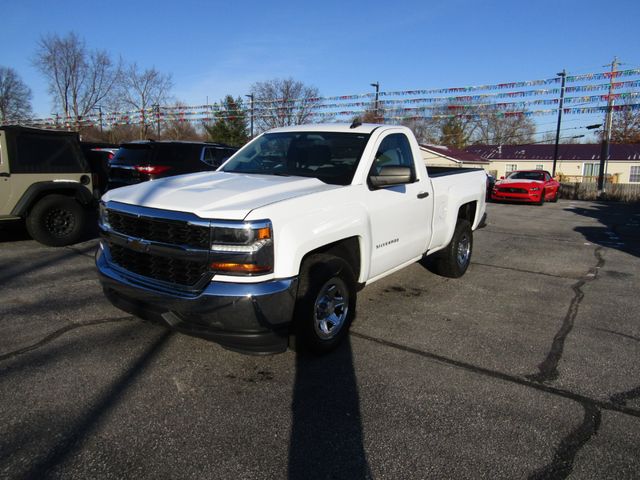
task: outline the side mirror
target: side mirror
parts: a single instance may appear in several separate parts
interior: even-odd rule
[[[412,180],[412,173],[410,167],[402,166],[387,166],[381,168],[378,175],[369,175],[369,184],[374,188],[379,188],[404,184],[409,184]]]
[[[500,176],[500,180],[504,180],[506,178],[504,176]]]

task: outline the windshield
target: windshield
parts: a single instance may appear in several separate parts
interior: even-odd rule
[[[519,172],[514,172],[508,175],[508,179],[512,180],[517,179],[527,180],[531,180],[544,181],[544,173],[535,171],[521,171]]]
[[[351,133],[323,132],[283,132],[283,133],[266,133],[242,149],[220,169],[225,172],[238,173],[249,173],[273,175],[313,177],[330,184],[346,185],[350,184],[370,135]]]

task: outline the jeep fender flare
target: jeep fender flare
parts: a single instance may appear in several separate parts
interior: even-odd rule
[[[78,182],[72,181],[46,181],[34,183],[27,189],[11,211],[11,215],[21,217],[25,216],[37,201],[44,195],[56,193],[74,196],[77,201],[84,205],[89,205],[93,200],[93,196],[86,186]]]

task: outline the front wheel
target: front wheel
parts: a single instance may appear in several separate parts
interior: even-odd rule
[[[33,239],[45,245],[52,246],[63,246],[77,243],[81,238],[86,227],[88,215],[86,209],[72,197],[58,194],[52,194],[46,196],[37,202],[26,218],[26,227]]]
[[[354,275],[348,263],[340,257],[326,254],[319,254],[311,256],[302,263],[300,282],[293,327],[296,343],[306,349],[316,353],[325,353],[336,348],[347,334],[355,313],[356,299],[356,283]]]
[[[435,254],[434,263],[435,272],[439,275],[451,278],[459,278],[465,273],[470,263],[473,246],[473,238],[470,221],[464,219],[459,219],[456,225],[453,236],[448,246],[443,250]]]
[[[558,202],[559,196],[559,190],[556,190],[555,194],[552,200],[550,201],[554,203]]]
[[[544,190],[543,190],[540,195],[540,199],[538,203],[537,201],[537,205],[541,206],[542,205],[545,203],[545,196],[546,194]]]

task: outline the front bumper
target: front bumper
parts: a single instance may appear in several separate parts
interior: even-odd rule
[[[520,193],[502,192],[492,192],[491,197],[491,201],[504,201],[525,202],[538,203],[542,194],[541,192]]]
[[[159,289],[142,277],[124,271],[109,262],[103,248],[99,248],[95,258],[100,280],[106,297],[117,307],[127,312],[147,319],[159,321],[176,331],[212,340],[227,348],[245,353],[265,354],[282,352],[288,347],[288,327],[292,320],[298,284],[297,277],[258,283],[233,283],[212,281],[197,295],[176,290],[170,292],[165,288]]]

